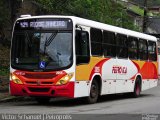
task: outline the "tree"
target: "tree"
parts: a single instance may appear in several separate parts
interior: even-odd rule
[[[8,8],[9,5],[7,5],[7,1],[5,0],[0,0],[0,17],[1,15],[0,20],[0,30],[4,30],[2,29],[7,26],[10,22],[10,14],[8,9],[5,8]]]
[[[137,30],[137,26],[135,27],[131,18],[130,19],[126,12],[126,11],[123,6],[117,3],[112,0],[73,0],[72,1],[68,0],[34,0],[44,8],[47,12],[47,14],[55,14],[68,15],[72,15],[76,16],[93,20],[105,23],[122,27],[130,29]]]

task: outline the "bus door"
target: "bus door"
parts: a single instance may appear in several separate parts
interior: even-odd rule
[[[90,57],[89,40],[89,28],[88,28],[84,26],[76,26],[75,35],[75,43],[76,59],[76,76],[75,93],[75,98],[76,96],[80,97],[84,96],[88,96],[89,92],[89,87],[88,83],[90,74],[91,68],[89,65]]]

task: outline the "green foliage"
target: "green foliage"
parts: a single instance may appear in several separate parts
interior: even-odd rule
[[[9,74],[9,55],[10,51],[8,47],[5,47],[0,44],[0,76],[8,76]]]
[[[3,67],[1,67],[0,70],[0,76],[8,76],[9,74],[9,68]]]
[[[113,0],[71,0],[73,1],[65,0],[34,0],[38,3],[42,5],[45,10],[47,10],[48,13],[46,14],[55,14],[68,15],[72,15],[80,17],[97,21],[105,23],[122,27],[135,30],[138,30],[136,26],[134,26],[132,19],[130,19],[126,12],[126,11],[123,6],[117,3]]]
[[[131,5],[133,6],[129,7],[131,10],[138,14],[142,16],[144,15],[144,10],[138,6],[134,5]]]
[[[149,6],[156,6],[160,5],[160,0],[147,0],[148,7]],[[142,6],[144,5],[144,0],[130,0],[128,1],[134,2]]]

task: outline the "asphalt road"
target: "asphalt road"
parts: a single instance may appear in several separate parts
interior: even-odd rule
[[[38,104],[36,101],[6,102],[0,103],[0,113],[12,113],[16,114],[16,113],[20,114],[24,114],[28,113],[30,114],[34,113],[41,114],[39,113],[48,114],[86,114],[91,115],[96,114],[96,116],[99,116],[105,118],[107,117],[104,115],[98,115],[101,114],[119,114],[123,116],[123,114],[127,115],[129,114],[136,115],[151,114],[160,114],[160,84],[156,87],[149,90],[143,91],[140,97],[138,98],[132,98],[125,94],[126,95],[108,95],[101,97],[98,103],[94,104],[86,104],[81,100],[83,99],[63,100],[56,100],[56,102],[53,98],[49,104],[43,105]],[[143,117],[139,115],[140,119]],[[160,119],[160,115],[159,115],[159,119]]]

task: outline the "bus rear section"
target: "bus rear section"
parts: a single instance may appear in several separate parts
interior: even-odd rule
[[[73,63],[73,24],[71,18],[62,18],[44,17],[38,18],[40,17],[29,17],[23,18],[18,19],[15,23],[13,34],[12,43],[11,53],[10,86],[10,91],[11,95],[18,96],[23,96],[44,97],[42,96],[51,97],[65,97],[74,98],[74,81],[75,73]]]
[[[89,25],[84,25],[84,22],[81,26],[80,23],[78,27],[85,31],[83,32],[88,32],[90,36],[90,60],[84,60],[83,56],[87,56],[86,51],[84,53],[84,47],[83,45],[79,56],[82,56],[81,60],[82,59],[76,67],[76,80],[80,83],[84,83],[81,88],[86,88],[84,93],[90,92],[88,95],[90,100],[93,102],[90,98],[95,98],[96,100],[99,95],[113,94],[124,93],[130,93],[134,97],[140,97],[140,92],[157,86],[158,82],[158,67],[157,44],[157,40],[155,37],[140,33],[124,29],[97,23],[91,22],[93,21],[88,21]],[[89,80],[88,83],[91,86],[87,89],[85,85],[85,81]],[[86,36],[82,38],[87,38]],[[81,41],[85,41],[85,39]],[[88,42],[83,42],[86,43]]]

